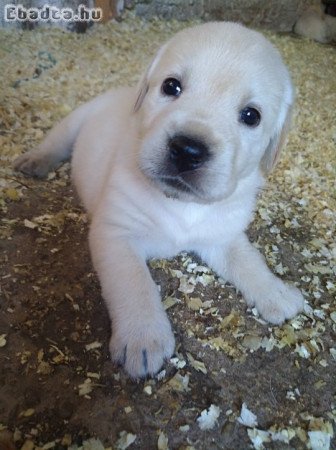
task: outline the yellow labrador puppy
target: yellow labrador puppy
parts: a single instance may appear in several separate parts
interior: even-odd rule
[[[268,269],[263,258],[251,244],[244,232],[251,221],[257,195],[264,182],[263,177],[274,165],[286,135],[293,98],[291,80],[278,52],[262,35],[236,23],[205,23],[180,32],[159,50],[137,88],[124,88],[110,91],[75,110],[51,131],[39,148],[20,157],[15,164],[16,169],[28,175],[42,177],[61,161],[70,157],[73,149],[72,168],[73,179],[79,194],[92,219],[89,239],[93,262],[102,286],[103,295],[112,321],[111,354],[113,360],[122,363],[132,378],[155,374],[174,350],[174,335],[162,305],[158,288],[151,277],[146,264],[147,258],[170,258],[183,250],[194,251],[222,277],[231,282],[242,292],[249,306],[255,306],[265,320],[278,325],[303,309],[303,298],[298,289],[283,282]]]

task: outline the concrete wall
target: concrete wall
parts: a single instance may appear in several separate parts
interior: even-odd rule
[[[131,4],[135,9],[137,15],[147,18],[158,16],[164,19],[170,19],[175,18],[181,20],[187,20],[193,18],[201,18],[207,20],[226,20],[239,21],[251,26],[260,26],[280,31],[290,31],[299,15],[309,4],[314,3],[314,0],[132,0]]]
[[[34,28],[42,23],[9,23],[4,20],[3,13],[5,5],[9,3],[22,4],[27,8],[32,7],[37,7],[47,4],[59,7],[70,7],[74,9],[80,4],[84,4],[89,7],[105,5],[110,17],[122,12],[124,8],[134,9],[137,15],[146,18],[159,17],[167,20],[171,19],[186,20],[194,18],[201,18],[205,20],[226,20],[239,21],[252,26],[260,26],[280,31],[290,31],[298,17],[309,4],[318,2],[321,0],[55,0],[51,1],[45,0],[0,0],[0,26],[27,28]],[[89,24],[85,23],[70,24],[63,22],[57,22],[52,25],[84,32]]]

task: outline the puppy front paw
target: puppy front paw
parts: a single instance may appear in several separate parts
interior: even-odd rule
[[[259,292],[252,301],[248,301],[248,304],[255,305],[261,316],[267,321],[274,324],[281,324],[287,319],[291,319],[304,309],[304,299],[300,291],[295,287],[287,284],[277,278],[274,278],[273,282],[261,287]]]
[[[165,360],[171,357],[174,351],[175,346],[175,342],[169,321],[164,312],[161,316],[148,323],[146,316],[141,322],[141,318],[137,317],[135,321],[127,320],[127,323],[115,324],[115,330],[113,331],[110,343],[110,351],[112,360],[117,363],[122,364],[127,373],[134,379],[155,375],[161,368]]]
[[[46,176],[51,168],[50,159],[45,155],[33,150],[23,154],[17,158],[14,162],[13,166],[15,170],[21,172],[26,175],[31,177],[35,177],[42,178]]]

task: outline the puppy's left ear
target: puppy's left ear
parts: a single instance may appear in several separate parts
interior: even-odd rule
[[[149,81],[151,76],[167,46],[167,43],[160,48],[144,74],[141,79],[138,85],[137,91],[138,95],[135,102],[134,108],[134,112],[136,112],[140,109],[144,99],[149,89]]]
[[[292,120],[293,112],[293,100],[294,94],[292,84],[288,80],[287,91],[285,95],[285,100],[283,108],[279,115],[279,119],[276,127],[274,135],[272,136],[264,154],[261,160],[260,166],[261,170],[264,175],[268,175],[270,173],[277,163],[282,149],[285,145]]]

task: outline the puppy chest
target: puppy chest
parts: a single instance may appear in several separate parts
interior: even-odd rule
[[[184,250],[193,250],[200,246],[208,245],[209,246],[227,242],[230,238],[236,229],[241,227],[240,223],[235,225],[229,217],[225,220],[221,215],[215,212],[214,214],[209,211],[194,211],[187,208],[183,213],[170,215],[166,214],[161,216],[160,220],[156,229],[150,237],[153,246],[159,251],[168,252],[174,254]]]

